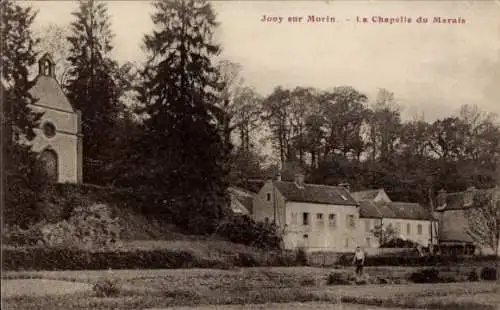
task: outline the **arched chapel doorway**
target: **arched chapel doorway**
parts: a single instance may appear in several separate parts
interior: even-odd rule
[[[40,168],[46,173],[49,182],[57,182],[58,180],[58,157],[55,151],[51,150],[45,150],[40,154],[39,159]]]

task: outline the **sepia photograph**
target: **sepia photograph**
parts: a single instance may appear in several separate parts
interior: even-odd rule
[[[145,310],[406,310],[429,309],[460,310],[500,310],[500,1],[338,0],[59,0],[1,0],[0,4],[1,230],[1,307],[10,310],[140,309]]]

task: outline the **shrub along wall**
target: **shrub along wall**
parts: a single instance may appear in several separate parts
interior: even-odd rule
[[[23,248],[7,248],[3,250],[3,271],[34,270],[88,270],[117,269],[164,269],[187,268],[220,268],[243,267],[274,266],[293,266],[297,265],[294,253],[280,252],[255,253],[239,252],[225,255],[221,254],[216,257],[203,257],[193,252],[185,251],[179,251],[164,249],[152,250],[116,251],[91,251],[62,248],[27,247]]]
[[[469,257],[461,256],[394,256],[390,256],[367,256],[365,262],[365,266],[432,266],[447,265],[453,263],[482,262],[497,261],[497,256],[473,256]],[[353,254],[346,254],[339,257],[338,264],[341,265],[352,265]]]

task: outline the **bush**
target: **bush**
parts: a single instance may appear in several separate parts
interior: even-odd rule
[[[13,226],[5,227],[2,236],[2,242],[5,244],[15,246],[30,246],[39,244],[43,242],[43,235],[41,229],[41,227],[46,223],[42,222],[32,226],[27,229],[23,229],[18,226]]]
[[[474,270],[470,271],[467,276],[467,281],[479,281],[479,277],[477,272],[474,268]]]
[[[232,242],[251,246],[263,249],[281,249],[282,240],[276,225],[258,222],[255,221],[248,216],[244,215],[245,216],[231,216],[221,225],[217,231],[218,235],[227,239]]]
[[[428,256],[409,256],[386,255],[382,256],[367,256],[365,262],[365,266],[434,266],[447,265],[451,263],[478,262],[494,261],[498,258],[494,256],[475,256],[471,257],[455,256],[440,256],[436,255]],[[351,265],[353,254],[345,254],[339,258],[338,264],[345,266]]]
[[[413,242],[409,240],[405,240],[398,238],[394,239],[392,239],[382,244],[381,247],[386,248],[416,248],[418,245],[418,243]]]
[[[307,266],[308,264],[308,259],[306,251],[302,248],[298,248],[296,251],[295,261],[297,265],[302,266]]]
[[[411,274],[409,278],[411,282],[418,283],[437,283],[441,282],[441,278],[439,276],[439,270],[434,268],[431,268],[427,269],[422,269]]]
[[[97,297],[113,297],[118,295],[120,291],[120,288],[118,284],[118,281],[114,280],[106,279],[104,279],[99,281],[93,285],[93,290],[94,292]]]
[[[105,204],[94,204],[89,206],[81,206],[74,209],[69,219],[55,224],[48,224],[41,228],[43,236],[44,243],[50,246],[78,246],[90,249],[93,248],[101,249],[116,245],[119,238],[120,228],[117,218],[113,218],[110,210]]]
[[[351,280],[348,274],[339,272],[333,272],[335,273],[330,273],[327,278],[327,285],[347,285],[351,284]]]
[[[494,281],[492,280],[497,280],[497,270],[496,268],[488,267],[484,267],[481,271],[481,279],[484,280],[489,280]]]
[[[339,265],[344,266],[351,265],[353,260],[353,255],[343,254],[339,256],[337,261],[336,264]]]
[[[281,253],[271,253],[267,255],[238,252],[233,256],[229,255],[225,257],[208,257],[189,251],[165,249],[145,250],[140,249],[128,251],[124,250],[91,250],[67,248],[26,247],[24,248],[4,248],[2,253],[4,259],[3,270],[44,270],[48,271],[55,270],[105,270],[110,268],[115,269],[167,269],[190,268],[219,268],[226,269],[231,267],[268,266],[289,266],[294,265],[293,258],[285,252]]]

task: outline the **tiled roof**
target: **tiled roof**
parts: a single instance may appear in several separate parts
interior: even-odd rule
[[[360,201],[360,217],[365,218],[380,218],[382,217],[382,213],[378,210],[376,203],[370,200],[362,200],[364,201]]]
[[[255,194],[251,192],[241,188],[235,187],[229,187],[228,190],[231,196],[236,199],[251,213],[253,209],[253,198]]]
[[[392,218],[399,219],[422,220],[430,220],[432,217],[430,212],[429,212],[418,203],[396,202],[386,203],[379,203],[365,200],[360,202],[360,217],[365,218]]]
[[[394,214],[394,218],[408,219],[419,220],[428,220],[432,219],[431,213],[418,203],[398,202],[394,202],[387,204],[389,208]]]
[[[473,196],[477,193],[493,193],[496,191],[500,193],[500,189],[497,187],[487,189],[474,189],[472,192],[468,191],[450,193],[446,193],[446,204],[444,205],[437,206],[436,211],[457,210],[467,209],[474,206],[469,203],[468,204],[465,198],[467,194],[471,195],[470,199],[473,199]]]
[[[460,226],[459,228],[455,229],[446,230],[442,230],[439,234],[439,241],[442,242],[458,242],[473,243],[474,241],[471,236],[467,233],[465,229]]]
[[[35,104],[42,105],[61,110],[69,112],[75,112],[72,106],[60,87],[58,83],[53,77],[40,75],[36,78],[35,85],[31,88],[30,93],[38,100]]]
[[[378,194],[379,194],[379,190],[377,189],[373,189],[375,190],[368,190],[353,192],[351,193],[354,198],[359,201],[366,200],[371,200],[375,199]]]
[[[285,198],[286,200],[296,202],[304,202],[324,204],[345,205],[350,205],[354,206],[358,205],[357,201],[352,197],[348,190],[343,187],[339,187],[323,185],[310,184],[306,184],[302,187],[297,186],[294,182],[277,181],[273,183],[277,186],[276,187]]]

